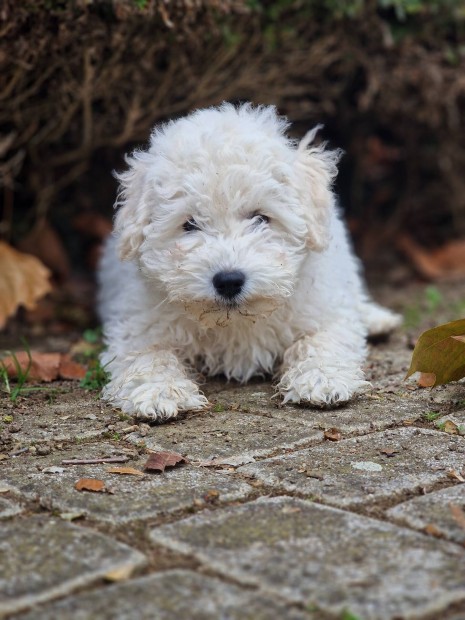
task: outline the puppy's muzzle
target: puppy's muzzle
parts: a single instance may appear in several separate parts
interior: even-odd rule
[[[242,291],[246,278],[244,273],[238,270],[234,271],[222,271],[215,274],[212,280],[215,289],[222,298],[232,302]]]

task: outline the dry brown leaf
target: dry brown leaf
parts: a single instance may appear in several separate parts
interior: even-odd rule
[[[396,450],[387,448],[386,449],[382,449],[381,448],[380,453],[385,455],[388,457],[394,457],[394,456],[399,453]]]
[[[173,467],[181,463],[185,463],[188,461],[181,455],[173,452],[165,451],[151,453],[146,463],[145,464],[144,469],[151,471],[156,471],[163,472],[166,467]]]
[[[437,249],[431,251],[427,250],[416,243],[413,238],[407,235],[401,235],[397,242],[400,249],[406,254],[420,274],[426,278],[432,280],[453,280],[464,277],[465,273],[465,240],[454,240]]]
[[[417,383],[419,387],[424,387],[422,388],[430,387],[434,386],[436,381],[436,374],[434,373],[425,373],[421,372],[419,377]]]
[[[58,353],[42,353],[31,351],[30,355],[25,351],[16,352],[14,356],[24,374],[30,366],[27,379],[48,382],[52,381],[58,378],[58,373],[61,355]],[[13,357],[8,357],[1,360],[6,368],[10,378],[17,378],[17,372],[16,365]]]
[[[451,469],[447,472],[447,476],[452,479],[462,483],[465,482],[465,478],[458,472],[455,470]]]
[[[458,506],[453,504],[449,504],[450,511],[453,517],[456,522],[461,528],[465,530],[465,512]]]
[[[453,422],[450,420],[446,420],[444,424],[444,431],[449,434],[459,434],[459,429],[457,425]]]
[[[57,353],[43,353],[31,351],[29,355],[26,351],[15,352],[15,358],[24,374],[30,366],[27,379],[30,380],[49,382],[59,378],[68,379],[80,379],[84,377],[86,372],[86,368],[80,364],[73,361],[68,355]],[[1,360],[6,368],[10,378],[17,378],[17,370],[14,358],[11,356]]]
[[[114,467],[110,467],[105,470],[109,473],[112,473],[124,475],[131,475],[142,476],[146,475],[140,470],[130,467],[120,467],[116,466]]]
[[[75,489],[79,491],[104,492],[105,490],[105,484],[102,480],[96,479],[86,478],[82,478],[75,483]]]
[[[324,438],[327,440],[333,441],[337,441],[341,440],[342,436],[340,430],[334,427],[324,431]]]
[[[21,251],[31,254],[41,261],[47,267],[62,281],[68,278],[71,270],[68,253],[61,238],[54,228],[45,220],[41,219],[35,225],[29,233],[21,238],[18,247]]]
[[[85,366],[76,362],[71,359],[70,355],[66,354],[61,354],[58,372],[59,377],[63,379],[83,379],[86,374],[87,370]]]
[[[38,259],[33,256],[19,252],[4,242],[0,242],[0,329],[5,325],[7,318],[13,315],[19,306],[23,306],[29,309],[34,309],[36,301],[52,290],[49,280],[50,272]]]
[[[441,531],[436,525],[432,524],[427,524],[423,529],[424,532],[435,537],[442,537],[442,533]]]

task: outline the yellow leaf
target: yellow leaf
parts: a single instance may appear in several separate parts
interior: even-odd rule
[[[103,576],[108,581],[112,582],[116,582],[123,581],[131,577],[135,567],[129,564],[117,568],[110,571]]]
[[[416,372],[420,372],[430,375],[435,375],[435,379],[430,386],[435,386],[461,379],[465,376],[465,318],[436,327],[425,332],[421,335],[415,347],[407,377]]]
[[[120,467],[116,466],[114,467],[110,467],[105,470],[109,473],[112,473],[124,475],[130,475],[145,476],[144,472],[141,471],[137,469],[130,467]]]
[[[33,309],[37,301],[52,289],[49,280],[50,272],[38,259],[30,255],[19,252],[4,242],[0,242],[0,329],[5,325],[7,318],[13,315],[19,306],[23,305],[28,309]]]

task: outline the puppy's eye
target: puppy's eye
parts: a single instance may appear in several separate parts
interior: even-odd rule
[[[196,230],[200,230],[200,228],[193,218],[188,219],[183,225],[183,231],[188,232]]]
[[[270,218],[262,213],[254,212],[250,217],[255,225],[267,224],[270,222]]]

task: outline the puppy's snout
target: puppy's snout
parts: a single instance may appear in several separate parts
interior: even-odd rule
[[[238,295],[241,291],[245,282],[246,278],[243,272],[237,270],[235,271],[224,271],[216,273],[213,278],[213,284],[218,294],[227,299],[231,300]]]

